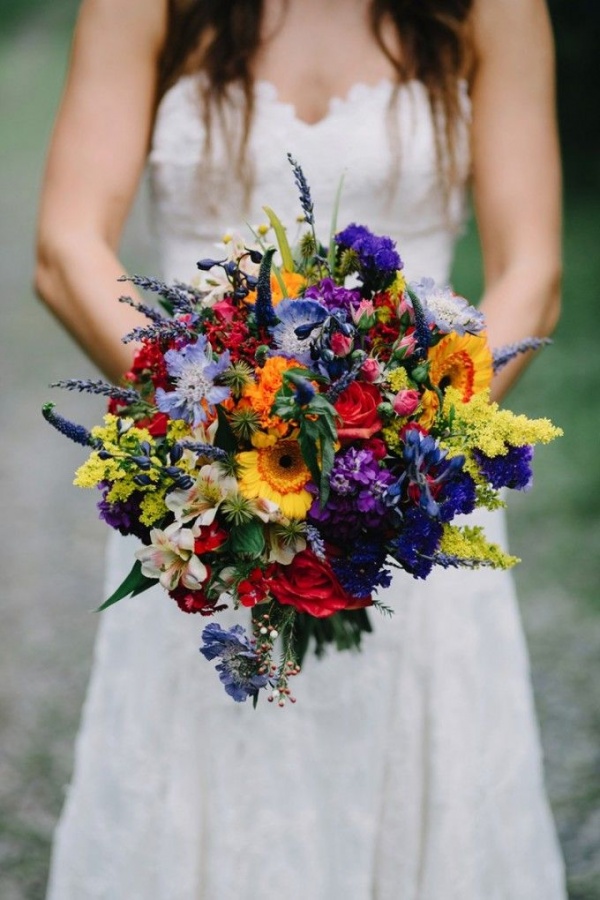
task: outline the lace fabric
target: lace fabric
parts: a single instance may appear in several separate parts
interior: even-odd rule
[[[48,898],[54,900],[318,900],[565,900],[562,863],[545,794],[526,650],[510,575],[484,571],[444,571],[421,583],[400,572],[382,598],[396,611],[390,620],[372,612],[375,628],[361,655],[329,653],[321,662],[310,657],[296,685],[297,705],[280,711],[261,700],[258,710],[227,698],[213,669],[197,652],[204,620],[182,614],[160,589],[124,601],[102,614],[91,681],[77,744],[75,774],[56,837]],[[388,189],[391,154],[385,120],[392,86],[357,86],[345,100],[333,101],[326,119],[310,127],[266,85],[258,86],[256,118],[251,144],[255,175],[248,222],[263,221],[261,203],[273,206],[284,221],[293,222],[299,210],[285,152],[296,155],[309,178],[317,211],[328,217],[341,170],[347,171],[339,223],[357,221],[396,238],[410,277],[428,274],[445,281],[461,216],[462,191],[455,192],[449,211],[442,200],[426,93],[413,82],[397,97],[402,173],[395,191]],[[160,106],[150,161],[158,232],[166,277],[190,278],[196,258],[212,254],[221,234],[240,221],[241,192],[227,168],[225,147],[217,144],[213,163],[201,178],[203,135],[193,77],[175,84]],[[136,542],[117,536],[108,543],[107,590],[112,590],[130,567]],[[502,514],[481,514],[477,517],[492,539],[505,543]],[[467,139],[462,144],[464,178],[468,172]],[[317,220],[326,237],[329,221]]]

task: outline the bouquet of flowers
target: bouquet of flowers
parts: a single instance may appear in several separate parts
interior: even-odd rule
[[[142,541],[129,576],[100,609],[158,583],[183,612],[213,617],[226,607],[246,613],[249,632],[241,621],[225,630],[216,620],[204,627],[202,654],[214,661],[227,693],[237,701],[256,699],[262,689],[281,706],[292,697],[289,686],[311,641],[319,654],[331,642],[339,649],[358,647],[370,625],[367,607],[394,612],[376,593],[390,584],[393,566],[424,580],[434,567],[509,567],[518,561],[487,541],[480,527],[454,523],[456,515],[501,506],[500,488],[527,489],[531,482],[532,444],[548,442],[561,432],[546,419],[532,420],[501,409],[488,398],[492,373],[517,354],[544,343],[534,339],[491,353],[481,312],[428,278],[407,285],[395,243],[357,223],[333,232],[327,247],[315,235],[312,198],[301,167],[290,157],[306,225],[293,248],[277,215],[265,206],[270,225],[259,229],[249,243],[229,238],[224,258],[200,260],[200,285],[168,284],[136,276],[129,280],[159,297],[161,309],[121,297],[147,316],[149,324],[124,337],[140,346],[122,387],[99,381],[64,380],[58,386],[108,395],[110,405],[103,424],[89,431],[64,419],[47,403],[43,414],[58,430],[92,450],[76,474],[75,485],[100,489],[99,516],[123,535],[135,535]]]

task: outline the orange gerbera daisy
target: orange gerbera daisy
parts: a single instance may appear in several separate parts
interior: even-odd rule
[[[300,292],[306,285],[306,279],[300,273],[292,272],[282,269],[279,274],[286,288],[286,295],[291,298],[297,298]],[[273,306],[276,306],[284,297],[279,280],[275,274],[271,273],[270,280]],[[254,303],[256,300],[256,291],[251,291],[245,299],[247,303]]]
[[[430,364],[430,378],[433,384],[443,389],[450,386],[460,391],[463,402],[468,402],[473,395],[490,387],[493,373],[493,358],[485,334],[462,334],[450,333],[429,350],[428,357]]]

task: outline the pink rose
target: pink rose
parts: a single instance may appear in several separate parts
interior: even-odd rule
[[[366,382],[373,383],[381,376],[381,367],[378,361],[373,358],[367,358],[363,363],[360,370],[361,375]]]
[[[411,415],[417,408],[420,402],[420,395],[418,391],[413,389],[407,389],[399,391],[393,401],[393,409],[398,415],[403,417]]]
[[[353,347],[353,340],[350,336],[346,336],[336,331],[331,337],[330,343],[331,349],[337,357],[345,357],[350,353]]]

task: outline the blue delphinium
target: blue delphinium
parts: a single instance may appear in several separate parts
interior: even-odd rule
[[[389,236],[376,236],[368,228],[353,223],[335,236],[335,240],[339,248],[353,250],[357,255],[360,269],[359,274],[363,281],[365,287],[371,290],[381,290],[390,285],[397,271],[403,267],[402,261],[395,248],[395,243]]]
[[[229,351],[225,351],[216,362],[207,338],[201,334],[195,343],[186,345],[180,350],[168,350],[164,357],[169,375],[176,380],[176,389],[168,392],[161,388],[156,390],[156,403],[159,409],[174,419],[180,419],[190,423],[195,427],[207,419],[206,405],[210,408],[224,401],[230,394],[230,387],[215,385],[215,380],[230,364]]]
[[[277,305],[277,317],[280,321],[272,329],[273,340],[280,354],[285,357],[295,359],[307,366],[311,364],[311,344],[320,332],[320,328],[328,317],[328,313],[324,306],[314,300],[304,300],[285,298]]]
[[[463,467],[465,458],[459,455],[448,459],[446,450],[442,449],[434,438],[429,435],[424,435],[416,429],[411,429],[406,432],[403,453],[405,471],[400,480],[406,482],[408,496],[420,506],[429,516],[438,517],[440,512],[440,505],[433,495],[444,482],[456,477]]]
[[[216,668],[227,693],[237,702],[244,702],[250,697],[255,698],[260,690],[268,684],[268,674],[258,674],[259,658],[244,628],[240,625],[235,625],[226,631],[218,623],[212,623],[205,627],[202,633],[204,644],[199,650],[209,661],[220,657],[221,661]]]
[[[533,447],[531,445],[517,446],[510,445],[505,455],[490,457],[479,451],[475,451],[474,455],[481,472],[494,488],[506,487],[519,490],[528,490],[531,486],[533,477],[532,472]]]

